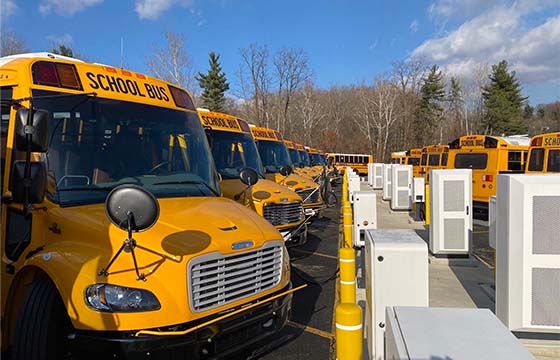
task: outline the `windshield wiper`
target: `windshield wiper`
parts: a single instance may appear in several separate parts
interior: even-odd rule
[[[58,192],[71,191],[111,191],[114,187],[101,188],[99,187],[73,187],[71,188],[67,188],[57,189]]]
[[[215,196],[220,196],[216,191],[205,182],[204,181],[188,180],[181,180],[177,181],[172,181],[158,182],[151,184],[154,185],[166,185],[187,184],[191,184],[202,185],[212,192]]]

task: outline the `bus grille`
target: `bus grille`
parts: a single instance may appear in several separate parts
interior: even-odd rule
[[[276,226],[280,225],[284,225],[297,222],[301,220],[303,212],[301,202],[297,202],[289,203],[274,203],[265,205],[263,209],[263,215],[265,219],[269,221],[272,225]]]
[[[214,308],[254,295],[272,288],[280,283],[282,271],[283,242],[273,241],[267,243],[259,249],[232,255],[223,255],[219,253],[213,253],[200,256],[192,260],[189,264],[189,299],[191,307],[196,313]]]
[[[318,189],[308,189],[304,190],[299,190],[295,192],[304,200],[304,204],[309,204],[316,203],[320,202],[320,193]],[[309,195],[312,194],[311,196]]]

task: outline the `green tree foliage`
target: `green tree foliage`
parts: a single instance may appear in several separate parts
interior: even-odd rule
[[[210,52],[209,57],[209,63],[210,67],[206,75],[200,72],[199,72],[196,79],[203,90],[201,96],[202,102],[202,106],[207,108],[212,111],[224,112],[225,98],[225,93],[229,88],[229,84],[219,62],[219,56],[213,52]]]
[[[489,77],[490,83],[482,88],[482,94],[484,109],[484,115],[482,120],[482,124],[488,133],[509,135],[527,133],[527,125],[523,120],[523,105],[526,99],[521,94],[521,87],[514,71],[508,72],[508,62],[503,59],[500,63],[492,66],[492,72]]]
[[[53,48],[51,52],[55,54],[56,54],[69,57],[75,57],[71,48],[61,44],[57,47],[59,48]]]
[[[415,129],[416,133],[415,138],[417,146],[423,146],[425,142],[430,143],[434,143],[433,139],[428,139],[435,135],[435,131],[441,124],[443,113],[443,103],[446,97],[445,90],[445,86],[443,80],[443,75],[436,65],[433,65],[425,79],[420,91],[421,97],[420,103],[415,121]]]

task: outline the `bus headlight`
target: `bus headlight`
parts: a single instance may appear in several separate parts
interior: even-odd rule
[[[147,290],[131,288],[108,284],[94,284],[87,287],[85,291],[85,301],[90,307],[96,310],[106,312],[139,312],[157,310],[162,307],[154,294]]]

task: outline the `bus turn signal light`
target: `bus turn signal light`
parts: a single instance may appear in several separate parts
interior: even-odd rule
[[[493,176],[491,175],[483,175],[482,177],[482,181],[491,182],[493,181]]]

